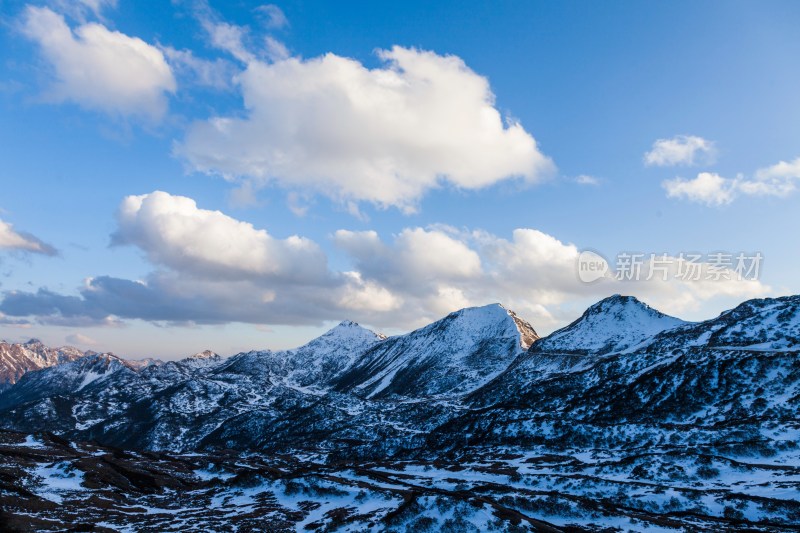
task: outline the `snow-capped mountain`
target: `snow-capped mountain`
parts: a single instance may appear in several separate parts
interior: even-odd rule
[[[102,386],[102,382],[117,372],[134,372],[123,360],[112,354],[90,354],[70,362],[47,368],[47,371],[29,372],[22,376],[17,384],[0,396],[0,407],[19,403],[35,401],[53,396],[78,394],[96,384]]]
[[[589,307],[579,319],[535,343],[532,350],[540,352],[553,352],[569,354],[588,354],[601,355],[625,350],[635,346],[665,330],[669,330],[685,323],[681,320],[661,313],[631,296],[622,296],[618,294],[607,298]]]
[[[313,521],[315,508],[347,517],[369,529],[372,520],[393,528],[407,508],[442,529],[450,522],[441,513],[466,497],[475,504],[490,505],[496,522],[466,505],[458,514],[484,527],[556,530],[578,522],[593,530],[623,523],[630,528],[668,525],[679,529],[773,528],[776,532],[799,517],[800,397],[800,297],[751,300],[711,320],[691,324],[663,314],[632,298],[616,295],[593,305],[574,323],[540,340],[531,326],[498,304],[462,310],[409,334],[385,338],[348,321],[302,347],[292,350],[247,352],[224,359],[208,351],[183,360],[140,368],[108,354],[94,354],[65,364],[28,373],[0,397],[0,420],[4,428],[31,433],[44,429],[75,441],[90,441],[132,450],[193,452],[180,461],[215,463],[214,472],[231,471],[231,484],[204,469],[200,482],[189,473],[173,478],[174,456],[131,455],[115,468],[156,472],[167,486],[192,486],[192,509],[240,498],[244,489],[274,495],[256,504],[267,514],[279,507],[286,517],[272,525],[337,529],[334,514]],[[93,453],[75,445],[64,451],[57,440],[47,444],[73,459],[44,459],[31,468],[47,480],[79,471],[112,495],[120,493],[113,480],[95,472]],[[361,490],[364,494],[334,509],[329,492],[308,493],[306,507],[296,508],[295,491],[274,485],[288,474],[262,466],[288,454],[300,479],[319,476],[338,491]],[[351,509],[389,487],[419,499],[361,519]],[[39,441],[14,437],[15,446],[40,446]],[[143,494],[136,505],[165,505]],[[172,513],[194,520],[188,511],[170,507]],[[227,450],[249,451],[246,456],[226,456]],[[250,464],[267,477],[254,478]],[[17,456],[30,462],[31,451]],[[150,466],[153,456],[164,465]],[[429,493],[442,501],[425,500]]]
[[[37,339],[32,339],[25,343],[15,344],[0,341],[0,391],[15,383],[27,372],[50,367],[75,360],[84,356],[84,352],[72,347],[48,348]]]
[[[386,338],[346,321],[304,346],[292,350],[247,352],[225,359],[209,351],[178,361],[137,369],[108,354],[96,355],[47,370],[30,373],[0,398],[6,427],[24,430],[55,426],[74,436],[132,448],[188,450],[200,447],[285,447],[299,441],[336,447],[335,442],[356,442],[380,428],[386,437],[383,445],[397,450],[425,446],[425,431],[459,440],[448,428],[491,422],[501,428],[508,416],[526,419],[525,425],[534,433],[559,420],[574,420],[576,426],[612,420],[672,420],[698,411],[719,422],[726,420],[732,405],[748,401],[757,408],[780,409],[768,398],[785,397],[798,386],[793,363],[800,297],[749,301],[715,319],[700,323],[687,323],[661,313],[632,298],[615,295],[592,306],[577,321],[524,349],[527,340],[537,337],[532,327],[498,304],[465,309],[408,334]],[[501,440],[522,430],[500,430]]]
[[[334,381],[336,390],[372,399],[391,397],[421,398],[442,395],[464,394],[476,389],[504,370],[524,350],[526,343],[538,337],[532,327],[498,304],[483,307],[462,309],[430,325],[407,334],[388,339],[367,351]]]
[[[326,388],[334,377],[347,368],[367,350],[385,339],[385,337],[364,328],[354,322],[346,320],[319,337],[298,348],[278,351],[256,351],[239,354],[231,358],[223,372],[252,375],[257,374],[263,377],[284,383],[290,386]]]
[[[291,350],[246,352],[224,360],[210,353],[140,369],[130,368],[107,380],[102,387],[79,388],[80,376],[65,381],[60,374],[44,372],[30,378],[37,392],[28,387],[19,387],[16,393],[7,395],[6,411],[1,414],[16,428],[30,430],[47,426],[72,427],[75,438],[95,439],[122,447],[186,449],[223,442],[230,447],[262,446],[267,427],[273,441],[283,443],[302,437],[306,431],[322,435],[341,434],[341,439],[357,438],[387,416],[383,398],[458,397],[479,387],[502,371],[536,335],[532,327],[501,306],[493,305],[462,310],[418,331],[387,339],[347,320],[303,347]],[[389,434],[414,432],[420,412],[407,414],[408,408],[397,408],[397,418],[386,427]],[[34,420],[26,415],[31,409],[40,414]],[[438,419],[427,413],[425,420],[429,424]],[[298,426],[298,414],[302,411],[304,422]],[[67,371],[71,377],[78,367],[70,367]],[[87,368],[85,380],[93,376]]]
[[[688,324],[676,329],[654,337],[651,342],[655,349],[701,347],[701,346],[727,349],[774,351],[786,350],[791,351],[800,349],[800,296],[789,296],[777,298],[757,299],[747,301],[713,319],[694,324]]]
[[[127,365],[132,368],[136,370],[141,370],[150,366],[156,366],[164,364],[162,360],[151,358],[146,358],[137,360],[127,359],[125,360]]]
[[[484,442],[500,445],[527,439],[552,445],[581,442],[604,447],[622,447],[631,442],[657,442],[667,438],[676,444],[703,441],[738,442],[745,436],[773,447],[774,431],[788,420],[795,420],[800,412],[800,368],[797,364],[800,348],[795,336],[800,298],[792,297],[748,301],[716,318],[704,322],[678,324],[642,341],[636,333],[610,353],[600,328],[599,351],[576,352],[571,333],[582,328],[583,318],[595,325],[616,319],[619,307],[608,307],[608,300],[600,302],[607,312],[597,315],[598,303],[580,320],[534,344],[526,355],[518,359],[509,369],[470,397],[470,403],[481,411],[469,411],[436,430],[446,433],[441,439],[446,442],[465,432],[481,435]],[[561,346],[557,339],[567,339]]]
[[[145,375],[153,377],[158,376],[162,379],[171,379],[175,374],[186,375],[205,372],[221,364],[226,359],[210,350],[206,350],[177,361],[159,362],[153,364],[142,366],[128,364]]]

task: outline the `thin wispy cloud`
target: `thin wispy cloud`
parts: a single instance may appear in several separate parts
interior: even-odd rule
[[[285,28],[289,26],[289,21],[284,12],[277,5],[271,4],[267,4],[258,7],[255,9],[256,13],[262,17],[267,28],[276,30]]]
[[[0,250],[10,250],[29,253],[33,253],[53,256],[58,254],[58,251],[52,246],[44,242],[40,239],[28,233],[15,230],[13,225],[0,219]]]
[[[65,336],[65,341],[70,344],[81,346],[96,346],[100,343],[91,337],[80,333],[76,333]]]
[[[684,166],[707,165],[712,164],[716,158],[716,149],[714,143],[701,137],[692,135],[678,135],[671,138],[659,139],[654,142],[651,150],[644,154],[644,162],[646,166]]]
[[[586,174],[582,174],[573,179],[575,182],[581,185],[596,186],[600,186],[600,179],[594,176]]]

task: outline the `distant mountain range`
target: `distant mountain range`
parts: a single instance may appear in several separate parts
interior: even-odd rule
[[[14,384],[27,372],[48,368],[74,361],[83,357],[98,355],[93,351],[83,351],[71,346],[65,346],[57,348],[46,347],[39,339],[34,338],[24,343],[9,343],[5,341],[0,341],[0,392],[9,388]],[[139,369],[152,365],[164,364],[160,360],[149,358],[140,360],[124,360],[125,365],[135,369]]]
[[[491,501],[533,520],[516,522],[523,530],[584,524],[605,525],[668,522],[678,528],[788,527],[800,521],[800,296],[748,301],[712,320],[692,324],[661,313],[632,297],[615,295],[598,302],[571,324],[541,339],[529,324],[498,304],[464,309],[408,334],[386,338],[347,321],[302,347],[291,350],[245,352],[225,359],[208,351],[177,362],[136,366],[111,354],[83,353],[72,349],[49,350],[38,343],[0,346],[14,383],[0,395],[0,423],[6,429],[28,434],[46,431],[73,442],[87,442],[140,452],[214,455],[226,449],[269,456],[314,457],[315,464],[374,465],[381,462],[428,465],[462,464],[463,477],[455,470],[424,483],[443,488],[448,477],[476,491],[475,479],[508,485],[512,471],[541,486],[541,491],[526,496],[493,494]],[[606,512],[580,501],[594,491],[596,501],[608,501]],[[478,475],[473,465],[489,461],[500,471]]]
[[[0,392],[14,384],[27,372],[51,367],[60,364],[73,361],[84,356],[84,352],[72,347],[48,348],[37,339],[32,339],[22,344],[12,344],[0,340]]]

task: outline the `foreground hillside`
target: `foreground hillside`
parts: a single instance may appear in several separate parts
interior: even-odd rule
[[[525,451],[475,449],[452,460],[325,461],[324,456],[241,454],[227,450],[183,454],[135,452],[67,442],[46,434],[32,436],[0,431],[0,498],[4,530],[89,531],[448,531],[455,532],[474,531],[716,531],[738,529],[753,531],[797,531],[800,508],[795,496],[800,473],[797,454],[780,454],[768,461],[744,462],[724,458],[707,449],[667,445],[620,455],[599,450],[563,449],[556,455],[540,447]]]
[[[348,321],[295,350],[247,352],[225,359],[208,352],[179,362],[137,368],[109,354],[96,354],[27,374],[0,396],[0,421],[7,430],[3,453],[4,505],[16,523],[37,520],[35,529],[56,529],[83,518],[79,502],[89,500],[88,511],[112,530],[137,522],[157,531],[230,523],[253,529],[442,531],[605,529],[719,530],[738,529],[773,531],[800,530],[800,297],[752,300],[711,320],[691,324],[663,314],[630,297],[612,296],[592,306],[573,323],[541,340],[531,326],[499,305],[462,310],[407,335],[385,338]]]

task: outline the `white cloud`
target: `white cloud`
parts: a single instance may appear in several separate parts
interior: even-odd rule
[[[244,27],[224,22],[219,22],[208,19],[200,19],[204,27],[210,36],[212,45],[229,53],[238,60],[246,63],[255,60],[255,56],[249,51],[245,43],[248,30]]]
[[[281,29],[289,26],[289,22],[285,14],[277,5],[271,4],[266,4],[256,8],[256,12],[264,16],[266,27],[270,29]]]
[[[411,210],[426,191],[447,182],[463,189],[477,189],[514,176],[534,183],[553,170],[553,163],[540,152],[535,139],[517,122],[506,123],[495,107],[488,81],[468,68],[460,58],[400,47],[378,52],[385,65],[371,70],[357,61],[331,54],[305,61],[294,57],[268,64],[240,54],[236,46],[228,46],[249,65],[239,78],[246,111],[246,117],[217,117],[193,124],[176,150],[194,170],[221,175],[232,181],[247,180],[259,185],[274,183],[289,189],[319,192],[341,201],[364,201]]]
[[[47,8],[28,6],[24,13],[22,31],[40,46],[43,56],[53,68],[54,80],[45,97],[55,102],[72,101],[83,107],[115,115],[139,116],[152,120],[160,119],[168,109],[167,94],[176,92],[176,84],[172,73],[161,51],[140,39],[123,34],[96,23],[83,24],[72,30],[62,16]]]
[[[431,280],[437,283],[476,279],[481,275],[481,260],[478,254],[465,243],[439,230],[428,230],[421,228],[408,228],[397,235],[391,245],[384,244],[375,231],[354,232],[345,230],[338,230],[334,235],[334,243],[356,260],[356,266],[360,273],[392,288],[397,288],[405,292],[418,292],[425,293],[429,292],[427,280]]]
[[[117,0],[51,0],[47,3],[58,12],[63,13],[69,17],[82,23],[86,22],[87,18],[93,17],[97,19],[103,20],[103,11],[108,8],[115,8],[117,5]]]
[[[156,192],[147,195],[127,197],[120,206],[115,243],[138,246],[154,265],[155,269],[141,281],[101,276],[88,279],[76,297],[41,289],[34,293],[14,291],[5,294],[0,311],[9,317],[32,317],[40,322],[69,326],[118,325],[120,319],[139,319],[157,322],[194,323],[317,324],[323,321],[348,318],[380,327],[409,328],[423,325],[461,307],[501,302],[532,321],[543,332],[574,319],[575,305],[586,305],[615,292],[634,294],[667,312],[678,314],[714,298],[744,298],[764,295],[769,289],[758,281],[705,280],[709,265],[703,265],[703,281],[680,281],[672,274],[667,282],[657,278],[635,282],[608,280],[591,284],[580,282],[577,273],[578,247],[531,228],[516,228],[509,239],[486,232],[461,230],[444,226],[406,229],[386,241],[375,231],[338,230],[332,241],[351,263],[338,272],[327,267],[327,258],[316,243],[297,236],[278,240],[266,231],[218,212],[199,208],[192,199]]]
[[[589,175],[583,174],[576,177],[575,180],[578,184],[583,185],[597,186],[600,185],[600,180],[596,177]]]
[[[290,54],[286,46],[278,40],[270,36],[266,36],[264,40],[267,57],[274,61],[286,60],[290,55]]]
[[[117,3],[117,0],[78,0],[78,3],[84,6],[91,11],[96,15],[100,15],[101,11],[107,7],[116,7]]]
[[[690,201],[712,205],[722,205],[730,203],[734,199],[736,186],[734,181],[722,177],[714,173],[703,172],[698,174],[696,178],[689,180],[678,178],[663,181],[662,185],[667,192],[668,197],[686,199]]]
[[[346,290],[342,291],[337,303],[344,310],[354,310],[359,312],[370,311],[383,313],[396,310],[402,305],[403,300],[385,287],[371,281],[365,281],[359,272],[350,271],[342,273],[345,280]]]
[[[135,245],[145,252],[153,263],[202,277],[238,279],[244,277],[272,279],[287,282],[317,283],[327,279],[326,257],[317,244],[305,238],[294,236],[278,240],[263,230],[255,229],[251,224],[234,219],[220,212],[200,209],[192,199],[158,191],[146,195],[125,197],[118,211],[118,230],[113,237],[113,243]]]
[[[796,189],[797,183],[800,179],[800,157],[790,162],[783,161],[771,166],[757,170],[753,179],[749,180],[742,180],[738,186],[739,190],[744,194],[763,196],[774,196],[783,197],[788,195]]]
[[[710,164],[714,162],[716,154],[716,150],[713,142],[698,136],[686,135],[678,135],[669,139],[659,139],[654,142],[651,150],[644,154],[644,161],[646,166],[693,166],[697,164]]]
[[[0,219],[0,250],[12,250],[50,255],[56,255],[57,251],[51,246],[43,242],[34,236],[27,233],[15,231],[12,225]]]
[[[499,301],[527,318],[544,331],[563,325],[569,315],[564,306],[578,302],[588,304],[610,294],[618,292],[637,295],[666,312],[677,314],[700,307],[704,301],[716,298],[738,299],[763,295],[770,289],[757,281],[738,280],[729,269],[725,276],[731,279],[707,280],[708,264],[701,265],[701,280],[683,280],[676,278],[677,261],[673,259],[669,278],[666,282],[657,277],[635,281],[606,280],[593,284],[581,283],[577,275],[576,264],[580,253],[577,247],[535,229],[521,228],[514,230],[510,240],[482,231],[465,232],[443,229],[404,230],[390,245],[383,242],[374,231],[352,232],[339,230],[334,237],[335,243],[353,258],[361,279],[385,288],[396,298],[402,298],[402,303],[386,316],[407,327],[421,325],[455,309]],[[473,266],[462,271],[430,268],[408,273],[417,264],[425,264],[429,256],[441,254],[442,262],[455,263],[474,256]],[[424,242],[432,236],[449,240],[448,246],[407,246],[408,238]],[[646,273],[649,264],[646,260],[641,272]],[[373,313],[372,321],[381,319]]]
[[[232,63],[223,59],[210,60],[197,57],[189,50],[180,50],[167,46],[162,46],[161,49],[174,73],[181,78],[182,83],[185,80],[194,85],[209,87],[220,90],[230,89],[233,85],[233,80],[237,72]]]
[[[733,179],[725,178],[717,174],[704,172],[698,174],[696,178],[689,180],[678,178],[664,181],[662,185],[667,192],[668,197],[682,198],[687,200],[710,205],[722,205],[730,203],[740,195],[784,197],[794,192],[800,179],[800,157],[793,161],[787,162],[782,161],[777,164],[757,170],[752,178],[747,178],[741,175]]]

